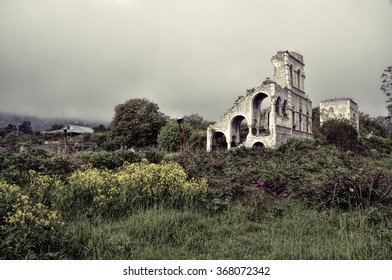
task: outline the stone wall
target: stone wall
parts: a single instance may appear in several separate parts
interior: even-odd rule
[[[350,98],[336,98],[334,99],[325,100],[320,102],[320,125],[329,120],[334,119],[345,119],[349,121],[357,130],[359,133],[359,114],[358,105]]]

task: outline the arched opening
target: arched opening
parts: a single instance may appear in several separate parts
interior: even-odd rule
[[[300,69],[298,69],[297,76],[298,89],[301,89],[301,73]]]
[[[308,134],[309,130],[309,112],[307,112],[306,117],[306,131]]]
[[[287,116],[287,100],[284,100],[282,107],[282,114],[283,116]]]
[[[252,135],[268,135],[270,131],[270,122],[269,117],[270,119],[271,105],[271,99],[267,94],[260,92],[254,96],[252,103],[253,120],[252,127]]]
[[[292,129],[295,130],[296,129],[295,118],[295,108],[293,105],[292,112]]]
[[[276,114],[278,114],[279,116],[280,112],[280,106],[281,98],[279,97],[277,97],[275,105],[275,110]]]
[[[212,149],[213,151],[227,149],[227,143],[226,138],[224,134],[225,133],[219,132],[214,132],[212,136]]]
[[[265,145],[261,142],[257,142],[255,143],[254,143],[252,147],[255,148],[265,148]]]
[[[299,125],[298,130],[302,131],[302,109],[300,109],[299,112]]]
[[[249,128],[248,123],[245,117],[240,115],[233,118],[231,128],[231,147],[235,147],[241,144],[246,141],[247,136],[249,132]]]

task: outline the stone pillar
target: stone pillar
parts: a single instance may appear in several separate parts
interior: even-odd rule
[[[212,130],[209,126],[207,129],[207,143],[206,147],[208,153],[209,152],[212,150]]]

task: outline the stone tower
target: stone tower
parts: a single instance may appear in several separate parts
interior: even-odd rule
[[[259,86],[247,90],[245,95],[239,97],[234,104],[221,118],[218,122],[209,126],[207,130],[207,150],[210,151],[222,147],[229,149],[233,147],[243,146],[248,147],[259,146],[263,146],[271,148],[276,148],[290,138],[294,137],[309,138],[313,138],[312,129],[312,103],[305,93],[305,78],[303,58],[300,54],[294,52],[282,51],[272,57],[271,61],[274,66],[274,74],[273,79],[267,79]]]
[[[320,102],[320,125],[329,120],[334,119],[345,119],[349,121],[357,130],[359,135],[359,114],[358,105],[350,98],[336,98],[332,99],[325,100]]]

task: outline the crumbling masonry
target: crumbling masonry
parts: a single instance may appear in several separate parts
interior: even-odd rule
[[[262,85],[248,90],[245,95],[238,98],[233,107],[226,112],[218,122],[209,126],[207,130],[207,152],[222,147],[229,149],[241,146],[249,147],[260,146],[271,148],[276,148],[285,142],[290,138],[296,137],[301,138],[313,138],[312,129],[312,104],[305,92],[305,78],[303,56],[294,52],[282,51],[273,56],[271,61],[274,66],[274,74],[273,79],[264,81]]]
[[[359,112],[357,103],[350,98],[336,98],[332,99],[325,100],[320,102],[320,125],[329,120],[336,119],[345,119],[354,126],[359,134]]]

